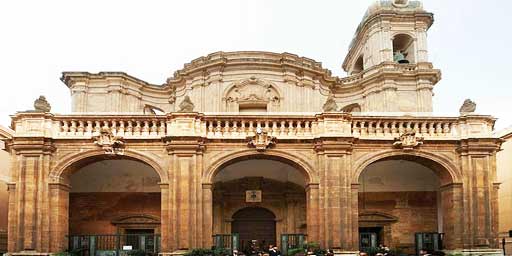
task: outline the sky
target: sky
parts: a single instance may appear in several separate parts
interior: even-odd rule
[[[356,28],[367,8],[374,0],[257,0],[109,1],[105,0],[71,1],[67,0],[39,1],[0,1],[0,125],[10,126],[10,116],[16,112],[32,109],[34,100],[44,94],[52,106],[52,112],[64,114],[71,111],[70,92],[59,79],[62,71],[122,71],[153,84],[162,84],[178,69],[195,58],[219,51],[255,50],[292,53],[319,61],[336,76],[347,76],[341,66]],[[428,34],[429,59],[442,73],[442,79],[434,88],[434,114],[445,116],[456,116],[464,99],[469,98],[477,103],[477,113],[497,117],[496,130],[512,126],[512,50],[512,36],[508,10],[512,9],[512,0],[423,0],[424,8],[435,14],[435,21]]]

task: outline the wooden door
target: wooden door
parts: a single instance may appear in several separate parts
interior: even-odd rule
[[[262,208],[251,207],[240,210],[233,215],[232,229],[232,233],[238,233],[242,250],[247,251],[250,247],[251,241],[256,240],[256,245],[259,250],[267,250],[269,244],[276,245],[276,230],[275,215],[269,210]]]

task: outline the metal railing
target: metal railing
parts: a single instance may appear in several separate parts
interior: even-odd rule
[[[239,234],[233,233],[235,234],[217,234],[213,235],[213,244],[214,244],[216,248],[223,249],[228,249],[232,251],[234,250],[238,250],[240,249],[239,244],[240,246]]]
[[[281,234],[281,252],[283,255],[287,255],[288,250],[293,249],[298,249],[303,247],[306,242],[306,234]]]
[[[105,256],[144,255],[157,255],[160,251],[161,238],[159,234],[108,234],[104,235],[72,235],[68,236],[69,245],[68,250],[77,256]]]

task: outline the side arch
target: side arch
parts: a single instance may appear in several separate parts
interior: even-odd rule
[[[96,149],[90,150],[84,152],[80,152],[67,156],[59,161],[52,169],[49,176],[51,181],[55,183],[59,183],[63,179],[63,175],[68,171],[75,165],[88,160],[89,159],[93,159],[97,157],[105,157],[105,152],[101,149]],[[167,174],[164,169],[157,161],[150,157],[137,151],[133,150],[126,149],[123,156],[110,157],[104,159],[130,159],[142,162],[152,167],[156,171],[160,178],[160,183],[168,183],[168,178]]]
[[[442,185],[452,183],[460,183],[462,180],[459,169],[451,160],[445,157],[425,151],[417,150],[410,152],[405,152],[402,150],[389,150],[387,151],[381,151],[370,154],[354,162],[355,169],[352,174],[352,183],[357,184],[360,176],[365,169],[371,164],[384,159],[401,159],[414,161],[420,159],[426,160],[434,166],[428,165],[427,167],[433,169],[437,176],[441,179]],[[415,161],[421,164],[425,164],[421,162]]]
[[[263,153],[257,152],[252,149],[245,149],[247,150],[240,151],[223,156],[213,162],[208,166],[203,175],[202,180],[202,184],[212,184],[215,176],[223,167],[235,162],[242,161],[248,159],[256,159],[260,158],[281,161],[297,168],[304,176],[306,180],[306,185],[311,184],[318,184],[318,179],[315,173],[312,165],[302,158],[280,150],[269,150]]]

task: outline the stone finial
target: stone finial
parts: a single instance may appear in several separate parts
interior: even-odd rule
[[[185,97],[181,103],[180,102],[179,108],[180,108],[178,112],[193,112],[194,109],[194,105],[189,96],[185,96]]]
[[[337,111],[338,106],[334,99],[334,98],[331,94],[327,99],[323,106],[323,111],[326,112],[333,112]]]
[[[36,112],[50,112],[51,108],[51,106],[47,101],[45,97],[41,95],[39,98],[34,101],[34,108]]]
[[[459,112],[460,112],[461,115],[466,114],[472,113],[475,112],[476,108],[476,103],[474,102],[470,99],[466,99],[460,108]]]

